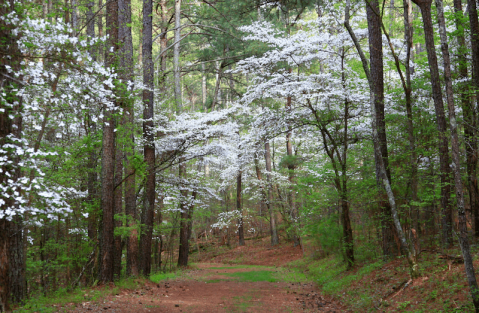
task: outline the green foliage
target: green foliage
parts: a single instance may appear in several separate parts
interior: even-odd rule
[[[322,254],[327,255],[337,253],[341,251],[342,243],[342,228],[338,225],[339,217],[335,214],[331,214],[333,215],[323,217],[317,222],[308,227],[308,233],[314,240],[316,242],[316,246],[320,247]]]
[[[180,275],[178,272],[173,272],[169,273],[156,273],[150,276],[150,280],[156,283],[157,283],[164,280],[172,280],[177,278],[181,276]]]
[[[275,282],[279,281],[275,276],[273,271],[269,270],[258,270],[256,271],[241,272],[229,273],[220,273],[220,275],[237,278],[238,281],[245,282],[261,282],[259,281]]]
[[[301,165],[304,161],[304,158],[302,158],[296,155],[284,155],[279,164],[280,167],[285,168],[296,168]]]

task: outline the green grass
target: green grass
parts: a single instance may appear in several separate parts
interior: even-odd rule
[[[248,312],[252,305],[252,298],[254,298],[250,295],[247,295],[243,296],[239,296],[233,297],[233,303],[234,307],[233,311],[246,312]]]
[[[225,275],[225,276],[238,278],[238,281],[245,282],[258,282],[262,281],[271,282],[276,282],[280,280],[274,277],[275,273],[271,271],[265,270],[261,271],[251,271],[247,272],[227,273],[221,273],[221,275]]]
[[[211,269],[241,269],[258,268],[272,268],[270,267],[255,265],[238,265],[236,266],[231,266],[213,267],[208,268]]]
[[[93,289],[89,288],[79,288],[72,290],[68,290],[64,288],[60,289],[46,297],[42,295],[33,296],[26,302],[24,306],[15,309],[15,312],[29,313],[32,312],[46,313],[67,311],[66,304],[78,304],[86,301],[91,302],[96,302],[101,300],[110,295],[115,295],[119,293],[120,289],[134,289],[141,285],[144,285],[144,279],[134,278],[126,278],[115,282],[115,287],[111,288],[109,287]]]
[[[160,283],[159,282],[164,280],[175,279],[182,275],[178,272],[174,272],[172,273],[157,273],[150,276],[150,280],[156,283]]]
[[[278,268],[278,271],[274,273],[274,275],[277,279],[285,282],[294,283],[305,283],[310,281],[310,280],[306,275],[306,274],[299,269],[297,268]]]
[[[215,283],[228,281],[228,279],[210,279],[212,280],[207,280],[204,282],[209,283]]]
[[[115,282],[115,288],[102,288],[93,290],[91,289],[83,289],[79,288],[72,290],[60,289],[46,297],[42,295],[32,297],[26,302],[24,306],[15,309],[15,312],[21,312],[25,313],[36,312],[46,313],[55,312],[61,312],[66,309],[65,306],[72,303],[77,304],[87,301],[94,302],[98,301],[110,295],[114,295],[118,293],[120,289],[134,289],[141,283],[138,279],[128,278]]]
[[[383,265],[383,261],[378,261],[363,265],[356,271],[347,271],[347,267],[340,257],[335,255],[318,260],[303,259],[292,262],[288,264],[288,268],[292,271],[292,279],[297,279],[307,281],[312,281],[319,286],[324,293],[331,295],[341,295],[341,301],[355,310],[361,311],[366,308],[373,307],[373,294],[369,291],[370,286],[365,286],[364,290],[347,290],[351,283],[360,280],[366,275],[379,268]],[[285,280],[283,274],[281,280]]]

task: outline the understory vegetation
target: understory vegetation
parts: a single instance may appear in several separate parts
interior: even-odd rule
[[[476,0],[273,0],[113,0],[0,0],[0,312],[42,304],[44,299],[76,298],[79,290],[111,284],[139,284],[147,277],[154,281],[176,277],[175,271],[189,267],[192,258],[222,260],[231,248],[252,245],[261,238],[268,238],[268,263],[284,267],[283,256],[276,247],[286,243],[301,250],[302,260],[289,266],[300,270],[326,292],[354,310],[441,311],[479,310],[479,291],[475,272],[479,238],[478,137],[479,65],[479,24]],[[265,256],[245,252],[225,261],[231,265],[256,264]],[[238,275],[238,281],[276,281],[277,277],[266,271]]]

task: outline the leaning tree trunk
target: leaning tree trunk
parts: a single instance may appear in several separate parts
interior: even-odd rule
[[[144,159],[147,167],[146,172],[146,181],[143,210],[141,216],[142,231],[140,237],[140,271],[145,276],[149,276],[151,271],[151,260],[152,238],[155,198],[155,153],[153,127],[154,109],[154,68],[152,58],[152,0],[143,0],[143,28],[142,39],[143,81],[145,88],[143,91],[143,97],[144,109],[143,116],[144,120],[143,125],[143,136],[145,140],[144,151]]]
[[[437,16],[441,41],[441,47],[444,64],[444,72],[446,88],[446,94],[449,116],[451,138],[452,154],[452,163],[451,165],[454,176],[458,214],[460,235],[459,241],[464,261],[466,275],[476,312],[479,312],[479,292],[478,285],[476,280],[473,262],[471,254],[468,235],[467,222],[465,211],[464,198],[460,166],[460,158],[459,141],[457,129],[457,123],[455,115],[455,111],[450,60],[442,0],[436,0]]]
[[[449,154],[447,133],[447,129],[442,92],[440,84],[440,79],[434,40],[434,32],[431,13],[431,6],[432,0],[413,0],[414,3],[418,5],[422,13],[426,47],[430,72],[430,79],[432,87],[432,94],[435,108],[437,128],[439,135],[439,144],[438,144],[440,163],[441,193],[441,202],[443,215],[442,220],[442,239],[444,247],[450,248],[452,244],[452,212],[450,200],[450,194],[451,190],[450,185],[451,168],[449,166]]]

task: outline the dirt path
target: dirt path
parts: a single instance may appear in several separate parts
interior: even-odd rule
[[[100,303],[85,302],[69,312],[206,312],[210,313],[217,312],[346,312],[339,305],[322,297],[312,284],[290,283],[281,281],[280,275],[274,267],[254,266],[227,266],[219,264],[200,263],[195,270],[188,271],[184,277],[173,280],[149,283],[136,290],[124,290],[113,296],[109,296]]]

